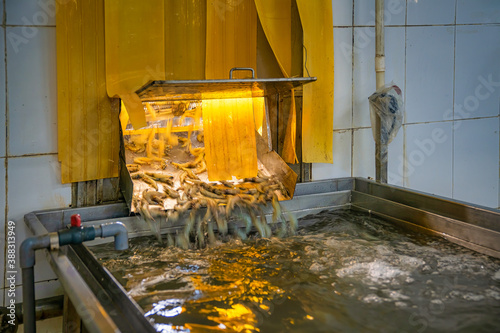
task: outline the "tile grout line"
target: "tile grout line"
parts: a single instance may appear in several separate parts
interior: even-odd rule
[[[4,107],[6,132],[5,133],[5,159],[4,163],[5,173],[5,196],[4,219],[4,269],[2,278],[5,286],[6,278],[7,248],[6,235],[7,237],[8,205],[8,164],[9,132],[9,125],[8,102],[7,73],[7,58],[6,17],[6,7],[5,0],[2,1],[3,11],[2,23],[3,29],[4,45],[4,64],[5,86],[5,103]],[[4,293],[2,302],[6,306],[6,300],[7,294],[4,287]]]
[[[352,5],[352,10],[351,33],[351,126],[350,130],[351,134],[351,146],[350,153],[351,157],[350,166],[350,174],[352,178],[354,174],[354,130],[353,126],[354,118],[354,37],[355,39],[354,32],[354,27],[355,15],[354,17],[355,9],[355,1],[353,0]]]
[[[405,76],[404,83],[404,103],[405,111],[403,127],[403,160],[402,165],[403,163],[402,178],[402,187],[408,187],[407,182],[406,172],[407,168],[407,153],[406,149],[407,145],[407,138],[406,134],[407,126],[406,120],[407,120],[406,114],[407,90],[407,27],[408,5],[408,1],[406,1],[405,10],[405,22],[404,31],[405,35],[404,48],[404,78]]]
[[[32,28],[37,28],[52,27],[56,28],[56,25],[30,25],[12,24],[5,24],[6,27],[20,27],[25,28],[23,27]]]
[[[452,129],[451,150],[451,197],[455,199],[454,186],[454,168],[455,164],[454,160],[455,144],[455,132],[454,128],[455,120],[455,104],[456,82],[456,56],[457,34],[457,7],[458,5],[456,0],[455,2],[455,16],[454,35],[453,58],[453,80],[452,84],[453,88],[452,97],[452,109],[453,121],[451,131]]]
[[[458,24],[452,23],[448,23],[446,24],[417,24],[409,25],[405,24],[405,25],[396,24],[392,25],[392,24],[385,25],[385,27],[401,27],[399,28],[408,27],[444,27],[465,26],[499,26],[500,24],[500,23],[470,23]],[[373,28],[376,26],[372,25],[353,25],[354,27],[359,28]],[[341,25],[335,26],[334,24],[334,28],[349,28],[352,26],[345,26]]]
[[[458,121],[468,121],[475,120],[492,119],[499,118],[500,115],[493,115],[495,116],[478,117],[470,118],[452,119],[448,120],[432,121],[415,122],[407,123],[403,123],[402,126],[407,126],[420,125],[431,124],[452,123]],[[371,126],[362,126],[358,127],[339,128],[333,129],[333,132],[343,132],[351,130],[358,131],[358,130],[371,129]],[[38,156],[36,155],[22,155],[18,156],[13,157],[21,157]],[[48,153],[44,155],[52,155],[57,153]]]
[[[13,158],[23,158],[32,157],[43,156],[47,156],[58,155],[58,153],[56,152],[51,152],[47,153],[30,153],[18,155],[8,155],[8,157],[12,159]]]

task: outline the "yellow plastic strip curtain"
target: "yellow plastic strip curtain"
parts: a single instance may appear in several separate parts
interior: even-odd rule
[[[237,99],[213,100],[207,99],[202,102],[207,168],[209,180],[227,180],[234,176],[238,178],[253,177],[257,175],[257,163],[255,129],[251,91],[245,98]],[[206,79],[228,79],[230,68],[239,67],[250,67],[256,69],[257,16],[253,0],[207,0],[206,43],[206,62],[205,73]],[[240,74],[249,75],[246,73],[235,73],[232,77],[237,78]]]
[[[205,1],[195,0],[165,0],[165,80],[201,80],[205,78],[206,26],[206,5]]]
[[[202,101],[203,115],[203,121],[205,141],[205,156],[206,160],[208,177],[209,181],[230,180],[234,176],[239,179],[249,177],[255,177],[257,174],[257,157],[255,131],[253,115],[253,102],[251,97],[246,98],[222,99],[207,99]]]
[[[58,98],[58,150],[61,163],[61,176],[63,183],[77,182],[118,176],[118,154],[119,150],[118,121],[118,106],[107,97],[105,85],[104,28],[104,0],[76,0],[62,3],[56,1],[57,74]]]
[[[258,133],[262,135],[263,131],[264,131],[263,126],[267,126],[267,124],[265,124],[265,102],[264,97],[257,97],[253,98],[253,109],[254,115],[255,129],[256,129]]]
[[[207,0],[206,64],[205,75],[205,79],[228,79],[230,69],[234,67],[247,67],[256,68],[257,30],[257,16],[255,6],[253,0]],[[248,73],[235,73],[232,77],[248,77]]]
[[[291,0],[275,0],[271,1],[267,0],[254,0],[258,15],[260,21],[268,41],[283,73],[284,77],[289,77],[291,73],[292,60],[291,59]]]
[[[291,97],[289,115],[287,123],[281,156],[285,162],[293,164],[298,162],[295,148],[296,144],[296,130],[297,126],[296,121],[296,115],[295,94],[294,89],[292,89],[290,99]]]
[[[264,0],[254,0],[260,22],[282,72],[284,77],[290,77],[292,66],[292,60],[291,37],[292,30],[291,25],[291,0],[276,0],[272,1]],[[282,156],[286,163],[297,163],[297,158],[295,149],[296,141],[296,110],[293,90],[292,91],[291,107],[286,128],[286,132],[283,145]]]
[[[318,78],[316,82],[304,86],[303,95],[302,142],[303,162],[310,163],[333,163],[333,115],[334,71],[333,27],[332,16],[332,0],[296,0],[303,29],[304,39],[304,73],[309,73]]]
[[[126,0],[105,0],[106,74],[106,86],[109,97],[121,97],[130,116],[130,121],[135,129],[146,126],[144,109],[135,91],[150,80],[165,80],[164,17],[164,0],[150,0],[146,1]]]

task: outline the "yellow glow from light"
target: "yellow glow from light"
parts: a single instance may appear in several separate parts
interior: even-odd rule
[[[284,291],[269,281],[269,272],[262,271],[253,265],[256,258],[264,258],[259,251],[249,247],[239,259],[230,263],[217,260],[211,260],[208,275],[213,280],[226,282],[214,284],[210,282],[205,282],[205,276],[195,275],[190,277],[194,287],[202,296],[198,299],[189,301],[189,303],[200,303],[205,305],[203,309],[198,309],[199,312],[218,325],[210,326],[190,323],[186,323],[185,327],[190,329],[194,332],[218,331],[245,332],[259,332],[257,314],[267,313],[272,314],[271,305],[277,296],[283,296]],[[278,275],[282,273],[279,267],[273,274]]]
[[[260,135],[262,135],[263,127],[263,121],[265,113],[265,102],[264,97],[256,97],[254,98],[253,99],[253,106],[255,122],[255,126],[257,131]]]
[[[213,99],[202,100],[206,161],[209,181],[226,180],[230,180],[234,176],[239,179],[249,177],[255,177],[257,174],[257,161],[253,99],[250,97],[245,98]]]
[[[125,133],[125,130],[127,125],[129,121],[129,116],[123,101],[121,101],[121,108],[119,117],[122,130],[122,133]]]
[[[229,308],[223,308],[215,307],[215,309],[218,313],[218,317],[212,316],[208,316],[207,319],[218,321],[231,330],[237,332],[242,332],[258,330],[255,326],[256,326],[257,322],[256,316],[250,309],[245,306],[238,303],[233,305]]]

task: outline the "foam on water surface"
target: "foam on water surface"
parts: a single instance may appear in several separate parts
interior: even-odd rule
[[[461,332],[495,332],[500,326],[500,260],[476,253],[442,239],[397,229],[389,223],[363,213],[342,210],[324,212],[303,218],[298,222],[302,226],[296,236],[285,239],[269,239],[231,240],[203,250],[183,250],[161,247],[153,238],[132,239],[130,250],[120,253],[112,252],[112,245],[103,245],[92,248],[96,255],[144,310],[159,332],[332,332],[336,331],[391,332],[432,332],[436,331]]]

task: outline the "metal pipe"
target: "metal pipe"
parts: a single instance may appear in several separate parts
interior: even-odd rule
[[[66,230],[37,236],[25,239],[22,243],[20,249],[20,265],[22,269],[23,295],[23,317],[25,333],[36,333],[35,289],[34,284],[35,251],[39,249],[49,249],[54,250],[58,249],[60,245],[77,244],[94,239],[96,235],[103,238],[113,236],[115,241],[115,249],[120,250],[124,250],[128,248],[128,233],[126,227],[120,222],[102,224],[99,226],[81,227],[81,222],[79,214],[72,216],[72,227]]]
[[[48,233],[44,235],[28,238],[21,243],[20,252],[20,265],[22,269],[23,294],[24,320],[24,327],[25,333],[36,333],[36,327],[35,302],[34,277],[35,253],[36,249],[49,248],[50,244],[50,237]]]
[[[382,88],[385,84],[385,53],[384,46],[385,48],[384,34],[384,0],[375,0],[375,33],[376,37],[375,58],[376,84],[376,89]],[[376,138],[375,147],[376,181],[383,183],[387,183],[387,160],[388,148],[387,144],[383,144],[381,141],[381,125],[379,117],[376,117],[375,130],[375,134]]]
[[[23,297],[23,304],[24,312],[23,310],[24,330],[25,333],[36,333],[36,316],[34,308],[35,308],[35,297],[34,274],[34,266],[22,268]]]
[[[115,222],[113,223],[107,223],[99,225],[94,227],[95,229],[96,236],[103,238],[114,236],[115,250],[124,250],[128,249],[128,234],[127,230],[125,226],[122,222]]]

